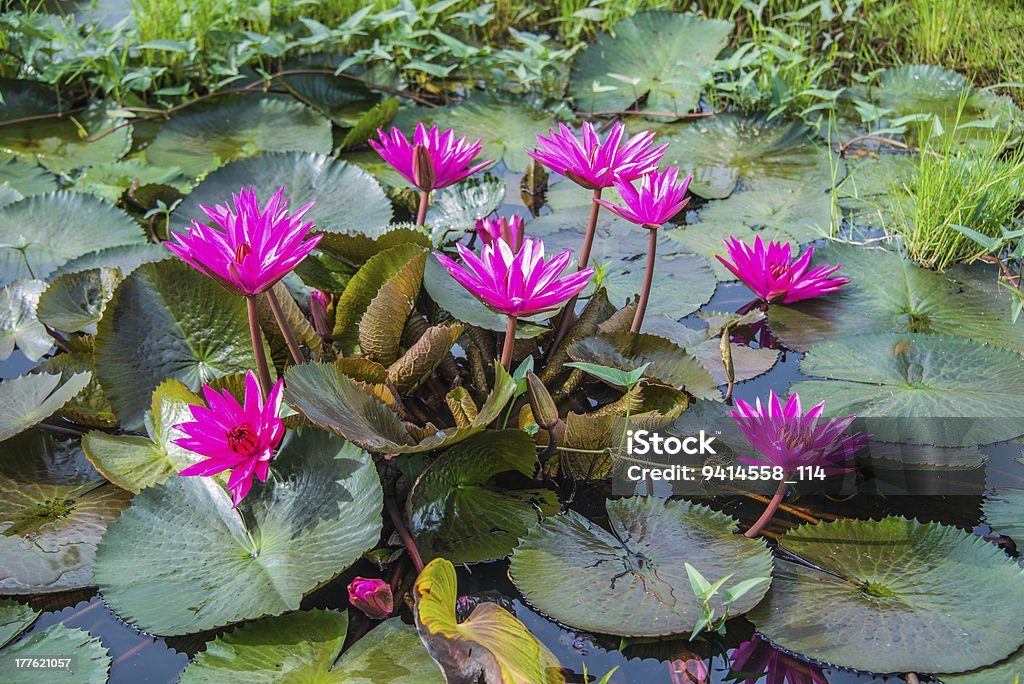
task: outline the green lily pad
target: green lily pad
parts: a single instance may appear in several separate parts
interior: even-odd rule
[[[994,488],[990,494],[986,496],[984,505],[985,519],[995,534],[1001,534],[1011,537],[1024,543],[1024,490],[1012,488]]]
[[[164,125],[146,151],[146,159],[156,166],[180,168],[186,176],[195,177],[229,162],[267,152],[309,152],[325,154],[331,152],[332,138],[330,122],[314,110],[290,98],[262,97],[232,97],[216,102],[193,107],[177,115]]]
[[[415,603],[414,615],[421,640],[443,671],[447,682],[469,682],[484,681],[496,684],[565,684],[557,658],[512,614],[493,602],[480,602],[466,620],[458,623],[456,615],[457,578],[453,564],[446,559],[438,558],[428,563],[417,579],[413,592]]]
[[[30,361],[37,361],[51,349],[54,341],[45,328],[37,318],[36,311],[40,297],[46,287],[44,282],[37,280],[19,280],[8,284],[0,289],[0,361],[10,357],[16,346]]]
[[[92,269],[58,276],[41,295],[36,308],[36,313],[42,323],[56,330],[67,333],[73,333],[83,331],[99,321],[107,304],[112,297],[115,289],[122,279],[120,271],[113,269]]]
[[[13,663],[19,659],[74,658],[74,669],[49,672],[42,676],[48,681],[68,682],[74,684],[93,684],[106,682],[111,665],[111,657],[99,638],[82,629],[73,629],[58,623],[46,628],[32,632],[6,647],[2,653],[7,664],[3,669],[4,681],[10,684],[36,684],[41,681],[39,671],[28,668],[14,668]]]
[[[297,610],[304,595],[335,577],[378,541],[381,525],[382,491],[370,456],[353,445],[316,430],[288,433],[272,464],[272,475],[265,484],[257,483],[237,510],[232,509],[230,495],[210,477],[176,477],[140,492],[103,539],[97,551],[95,574],[105,600],[119,615],[147,633],[171,635],[196,632],[262,616]]]
[[[218,684],[293,681],[316,681],[325,684],[415,684],[444,681],[438,668],[425,651],[414,628],[406,626],[398,619],[387,620],[364,636],[338,657],[346,638],[349,617],[344,613],[316,609],[265,618],[245,625],[208,643],[185,670],[180,680],[184,684]]]
[[[1024,646],[1009,657],[986,667],[958,674],[939,674],[940,679],[943,684],[989,684],[993,682],[1007,682],[1016,683],[1024,680]]]
[[[367,172],[352,164],[323,155],[297,152],[263,154],[230,163],[208,175],[171,215],[170,224],[173,232],[189,226],[192,219],[208,224],[210,220],[198,206],[230,203],[232,194],[244,187],[254,187],[258,200],[263,203],[283,186],[291,198],[290,209],[294,211],[311,202],[316,202],[305,218],[319,230],[341,232],[357,232],[375,236],[387,228],[392,216],[391,205],[379,183]]]
[[[712,80],[712,65],[733,32],[733,24],[727,21],[702,19],[694,15],[663,12],[643,12],[614,25],[610,33],[603,33],[574,60],[571,73],[570,93],[577,110],[589,112],[627,110],[645,98],[645,104],[638,109],[682,115],[692,110],[698,103],[704,86]]]
[[[214,378],[246,371],[255,367],[244,299],[230,295],[217,284],[182,261],[172,260],[142,266],[118,286],[97,329],[95,357],[97,374],[122,424],[130,429],[142,426],[143,414],[153,391],[167,378],[178,379],[194,391]]]
[[[22,196],[28,196],[52,192],[58,189],[57,177],[36,163],[25,160],[13,155],[0,155],[0,186],[6,186]]]
[[[95,195],[111,203],[116,203],[128,189],[137,183],[141,186],[155,184],[166,185],[186,194],[190,188],[189,182],[177,167],[167,168],[155,166],[138,161],[122,161],[87,167],[83,170],[76,180],[74,188]]]
[[[369,259],[383,251],[408,244],[417,245],[428,249],[432,245],[430,238],[423,228],[410,223],[391,224],[380,232],[376,234],[325,232],[317,248],[328,256],[346,264],[357,265],[366,263]]]
[[[559,502],[555,492],[544,488],[510,489],[494,487],[490,481],[502,472],[515,471],[531,479],[537,466],[536,450],[532,437],[519,429],[480,433],[453,447],[426,469],[416,482],[409,499],[410,529],[427,557],[443,556],[452,562],[460,564],[493,560],[507,556],[527,530],[541,518],[558,510]]]
[[[809,127],[799,122],[782,122],[759,117],[728,113],[700,119],[695,123],[655,125],[652,129],[658,133],[657,141],[670,143],[661,164],[672,164],[695,175],[689,191],[707,199],[720,199],[730,196],[741,179],[745,189],[758,189],[765,185],[773,189],[780,187],[777,181],[784,181],[791,187],[825,191],[832,187],[834,173],[838,181],[844,176],[842,161],[815,140]]]
[[[688,562],[712,583],[732,574],[724,589],[750,579],[772,576],[772,558],[763,540],[753,540],[734,534],[736,520],[709,508],[684,501],[668,501],[652,497],[632,497],[605,502],[611,533],[571,511],[548,519],[533,528],[512,554],[510,575],[527,600],[540,611],[563,624],[583,630],[626,636],[658,636],[690,632],[701,616],[701,607],[692,590],[683,562]],[[735,616],[751,610],[762,598],[769,587],[768,581],[733,602],[730,613]],[[565,578],[572,578],[574,591],[565,591]],[[711,600],[719,615],[722,609],[717,598]]]
[[[368,393],[333,364],[309,363],[289,368],[286,373],[285,401],[317,426],[340,435],[370,451],[377,453],[416,453],[442,449],[465,440],[483,430],[496,419],[513,394],[515,382],[496,361],[495,366],[495,385],[474,420],[469,425],[442,429],[422,439],[414,438],[398,415],[380,400]]]
[[[29,428],[48,417],[77,395],[90,382],[91,374],[87,372],[72,375],[64,384],[60,384],[62,378],[60,374],[38,373],[0,381],[0,442]]]
[[[818,566],[821,570],[786,561],[776,563],[772,590],[749,616],[761,633],[780,647],[838,666],[881,673],[961,672],[989,664],[1012,653],[1024,643],[1024,619],[1017,608],[1024,599],[1024,573],[994,545],[954,527],[889,516],[881,520],[846,520],[802,526],[785,534],[779,542],[786,550]]]
[[[91,196],[68,192],[59,192],[26,198],[0,209],[0,283],[21,278],[47,278],[57,269],[77,257],[106,248],[145,245],[145,237],[137,223],[122,211]]]
[[[435,244],[441,243],[448,232],[453,232],[461,235],[462,231],[473,232],[475,228],[476,221],[489,215],[500,207],[506,195],[506,184],[504,180],[488,176],[481,180],[470,179],[442,189],[434,193],[425,221],[433,236]]]
[[[350,128],[356,125],[362,116],[380,100],[379,95],[368,89],[364,83],[339,75],[323,73],[299,73],[286,75],[280,79],[302,100],[343,128]]]
[[[40,613],[28,605],[18,602],[12,599],[0,599],[0,647],[4,646],[33,623]]]
[[[815,251],[810,268],[826,263],[843,265],[839,273],[852,279],[841,292],[788,305],[769,307],[769,319],[773,333],[793,348],[803,351],[820,342],[865,333],[903,332],[954,335],[1024,351],[1024,327],[1012,322],[1005,295],[1001,292],[994,273],[971,268],[956,268],[945,274],[924,269],[896,253],[861,248],[837,243]]]
[[[809,406],[825,400],[827,414],[835,416],[858,415],[865,419],[865,430],[880,440],[953,447],[992,443],[1014,438],[1024,434],[1024,398],[1018,390],[1024,380],[1024,356],[1015,351],[989,346],[959,337],[918,334],[874,334],[857,336],[816,345],[801,361],[801,371],[806,375],[830,379],[797,382],[791,388]]]
[[[375,136],[377,131],[384,129],[389,125],[399,111],[400,103],[397,98],[388,98],[376,104],[360,116],[346,133],[339,146],[343,150],[362,146]]]
[[[0,593],[16,595],[66,591],[93,585],[93,560],[97,544],[105,529],[129,503],[130,494],[107,483],[92,470],[76,442],[58,441],[38,431],[21,435],[5,443],[4,457],[0,462],[0,486],[6,494],[0,502]]]
[[[23,194],[4,184],[0,183],[0,208],[18,201],[24,198]]]
[[[103,428],[112,428],[118,425],[112,406],[106,396],[96,376],[94,356],[94,337],[82,335],[68,340],[69,351],[46,358],[38,365],[38,370],[47,373],[58,373],[64,378],[70,378],[73,374],[90,373],[92,378],[82,390],[58,410],[57,414],[79,425]]]

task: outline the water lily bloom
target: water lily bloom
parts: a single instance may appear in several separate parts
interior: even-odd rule
[[[394,609],[392,589],[388,583],[380,579],[368,579],[357,576],[348,586],[349,602],[355,607],[372,619],[384,619],[391,615]]]
[[[724,241],[731,261],[721,256],[716,256],[720,262],[750,288],[761,300],[771,303],[790,303],[838,291],[850,280],[843,277],[828,278],[842,267],[824,264],[810,271],[808,267],[814,251],[813,246],[795,261],[791,260],[791,243],[770,242],[766,247],[760,236],[756,236],[752,247],[734,237]]]
[[[235,294],[254,296],[269,289],[303,260],[316,246],[322,235],[305,238],[314,224],[301,221],[314,203],[308,204],[289,216],[287,209],[290,199],[284,197],[284,187],[280,188],[261,209],[253,188],[249,186],[232,195],[233,207],[222,205],[200,207],[216,228],[194,220],[187,234],[173,233],[166,245],[173,253]]]
[[[797,659],[774,648],[756,634],[752,639],[735,648],[731,655],[730,680],[740,684],[829,684],[820,666]]]
[[[630,181],[654,171],[668,144],[652,147],[655,133],[646,131],[636,134],[620,147],[625,129],[621,121],[615,124],[602,142],[590,122],[584,122],[580,138],[568,127],[560,123],[558,132],[549,129],[547,137],[537,134],[538,147],[526,153],[551,170],[566,176],[580,186],[593,190],[609,187],[617,180]]]
[[[639,190],[626,180],[618,180],[613,184],[621,196],[626,206],[618,206],[606,200],[596,199],[594,200],[626,220],[648,228],[657,228],[674,216],[688,204],[690,198],[685,196],[692,177],[692,173],[679,180],[679,170],[674,167],[669,167],[662,171],[654,171],[641,177]]]
[[[429,130],[420,122],[416,128],[411,144],[399,129],[393,127],[389,134],[378,128],[379,142],[371,139],[368,144],[389,164],[407,180],[422,191],[430,191],[448,186],[488,166],[493,159],[470,166],[482,149],[482,138],[469,145],[464,135],[456,140],[454,130],[448,129],[442,133],[436,125]]]
[[[518,250],[522,244],[524,230],[522,219],[517,215],[510,218],[500,217],[489,217],[476,221],[475,227],[477,233],[485,244],[492,244],[498,240],[502,240],[508,244],[513,252]]]
[[[278,415],[282,400],[283,380],[278,380],[265,400],[254,373],[249,370],[245,380],[244,407],[226,390],[219,392],[204,384],[203,391],[208,406],[189,405],[194,421],[173,425],[188,436],[174,440],[174,444],[203,456],[204,460],[181,471],[180,476],[211,476],[231,469],[227,487],[231,492],[234,507],[238,505],[250,491],[254,474],[261,482],[266,481],[274,451],[284,437],[285,428]]]

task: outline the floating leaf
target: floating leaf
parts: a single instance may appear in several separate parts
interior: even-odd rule
[[[1009,657],[986,667],[959,674],[944,674],[938,675],[944,684],[990,684],[994,682],[1005,682],[1016,683],[1024,679],[1024,646]]]
[[[416,603],[414,613],[421,639],[449,682],[487,681],[496,684],[563,684],[565,680],[556,657],[511,613],[494,603],[484,602],[475,607],[469,618],[460,623],[456,617],[457,579],[453,563],[443,558],[438,558],[428,563],[417,579],[413,592]]]
[[[141,265],[171,259],[175,257],[163,244],[143,243],[108,248],[89,253],[75,258],[61,266],[52,273],[51,277],[98,268],[118,269],[125,278]]]
[[[294,211],[311,202],[315,203],[304,218],[320,230],[363,233],[376,235],[388,225],[392,217],[391,205],[379,183],[368,173],[355,165],[320,154],[290,152],[286,153],[267,153],[228,164],[208,175],[171,215],[170,224],[172,231],[181,232],[193,219],[209,224],[209,219],[199,206],[229,203],[232,194],[244,187],[253,187],[260,202],[264,202],[283,186],[291,198],[290,209]]]
[[[112,269],[92,269],[58,276],[40,297],[36,310],[39,321],[54,329],[68,334],[83,331],[100,320],[106,305],[112,297],[115,289],[122,279],[119,271]]]
[[[10,379],[0,382],[0,442],[29,428],[51,415],[78,394],[90,382],[91,374],[87,372],[72,375],[64,384],[60,384],[62,378],[60,374],[37,373]]]
[[[93,194],[112,204],[118,202],[127,190],[135,186],[159,185],[168,186],[181,193],[188,193],[190,186],[188,180],[177,167],[165,168],[133,160],[129,161],[124,160],[115,162],[91,166],[83,168],[74,185],[79,190]]]
[[[531,479],[537,466],[535,445],[528,433],[518,430],[503,430],[480,433],[453,447],[430,465],[417,480],[409,499],[410,527],[424,554],[429,557],[444,557],[457,564],[494,560],[505,557],[533,525],[543,516],[556,512],[560,503],[554,492],[547,489],[507,489],[493,486],[490,481],[501,472],[515,471]]]
[[[806,406],[826,401],[826,414],[834,416],[857,415],[865,419],[865,430],[880,440],[942,446],[966,446],[1004,441],[1024,434],[1024,399],[1019,390],[1024,380],[1024,356],[1017,352],[978,343],[965,338],[917,333],[862,335],[815,345],[800,363],[803,374],[830,379],[796,382],[790,390],[799,394]]]
[[[43,360],[36,369],[46,373],[58,373],[64,378],[70,378],[73,374],[86,373],[91,374],[91,379],[81,391],[56,412],[67,419],[80,425],[105,428],[117,427],[117,419],[109,402],[95,374],[94,351],[94,338],[89,336],[80,336],[68,340],[69,351],[55,355]]]
[[[390,225],[381,232],[370,235],[362,233],[324,233],[318,247],[325,254],[346,264],[363,264],[376,254],[395,247],[411,244],[427,248],[431,248],[431,239],[421,227],[407,223],[403,224]]]
[[[302,100],[329,118],[339,126],[346,128],[354,127],[362,117],[378,103],[379,96],[368,88],[360,81],[329,73],[295,73],[283,76],[280,80]],[[308,69],[310,65],[297,65],[299,69]]]
[[[358,118],[344,137],[340,145],[341,150],[345,150],[364,145],[375,135],[377,130],[386,128],[394,118],[401,104],[397,98],[388,98],[375,105]]]
[[[426,218],[426,222],[435,238],[435,243],[440,243],[445,234],[451,232],[474,231],[476,221],[489,215],[502,205],[506,192],[506,182],[500,179],[487,176],[482,180],[470,179],[442,189],[434,193]]]
[[[167,378],[178,379],[195,392],[204,383],[221,376],[243,372],[255,367],[247,321],[246,307],[242,298],[230,295],[212,280],[181,261],[174,260],[141,266],[118,287],[98,327],[95,353],[97,374],[122,424],[130,428],[141,427],[143,414],[154,389]]]
[[[175,116],[163,126],[146,151],[146,159],[156,166],[180,168],[186,176],[195,177],[229,162],[267,152],[310,152],[326,154],[331,151],[332,141],[330,122],[310,108],[289,97],[228,97],[220,101],[193,107]]]
[[[774,582],[765,600],[749,616],[761,633],[780,647],[833,665],[882,673],[964,671],[989,664],[1010,654],[1024,643],[1024,619],[1017,608],[1024,599],[1024,577],[1021,570],[999,548],[955,527],[888,516],[881,520],[846,520],[802,526],[785,534],[779,542],[787,550],[821,569],[784,561],[776,564]]]
[[[273,476],[264,484],[257,484],[236,511],[227,492],[211,478],[177,477],[142,491],[104,537],[97,552],[96,577],[106,602],[122,617],[146,632],[171,635],[200,631],[258,617],[297,610],[304,595],[340,573],[377,542],[381,528],[382,491],[371,458],[355,446],[316,430],[288,433],[273,462]]]
[[[985,519],[995,534],[1002,534],[1018,540],[1024,545],[1024,489],[1019,489],[1004,487],[995,488],[986,496],[984,505]]]
[[[41,280],[22,280],[9,283],[0,290],[0,362],[10,357],[16,346],[29,361],[37,361],[53,347],[53,339],[42,324],[37,320],[36,309],[42,293],[46,286]]]
[[[381,286],[367,307],[358,324],[359,350],[366,358],[387,366],[399,358],[403,329],[419,295],[427,252],[416,253],[391,277]]]
[[[24,197],[52,192],[58,189],[57,177],[36,163],[26,161],[16,156],[0,154],[0,186],[6,186]]]
[[[92,684],[106,681],[111,665],[111,658],[99,638],[82,629],[73,629],[59,623],[34,631],[3,649],[3,658],[12,664],[17,660],[33,659],[73,658],[73,667],[68,670],[49,670],[45,678],[49,681],[71,682],[75,684]],[[5,667],[5,683],[10,684],[37,684],[40,680],[39,669]]]
[[[93,562],[96,546],[107,527],[129,503],[130,494],[107,483],[93,471],[75,442],[60,442],[43,433],[34,432],[19,436],[5,443],[4,459],[0,459],[0,488],[6,493],[0,504],[0,593],[17,595],[65,591],[93,585]]]
[[[709,508],[684,501],[668,501],[652,497],[632,497],[606,502],[611,534],[573,511],[548,519],[533,528],[512,554],[510,575],[527,600],[540,611],[563,624],[582,630],[627,636],[658,636],[691,632],[701,615],[701,606],[692,591],[684,563],[689,563],[712,582],[732,576],[723,586],[725,590],[751,579],[772,576],[772,558],[763,540],[753,540],[734,534],[736,520]],[[766,582],[731,603],[730,615],[749,612],[767,592]],[[711,598],[712,605],[722,614],[721,597]],[[565,591],[565,578],[572,578],[574,591]]]
[[[625,110],[631,108],[682,115],[693,109],[698,103],[703,87],[711,81],[713,63],[733,32],[733,24],[727,21],[702,19],[694,15],[663,12],[642,12],[614,25],[610,33],[603,33],[574,60],[571,75],[570,92],[577,109],[589,112]]]
[[[27,198],[0,209],[0,283],[20,278],[47,278],[57,269],[73,259],[106,248],[145,244],[145,238],[137,223],[122,211],[88,195],[66,192],[59,192]]]

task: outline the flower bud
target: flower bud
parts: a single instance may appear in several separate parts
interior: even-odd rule
[[[560,421],[556,405],[553,399],[541,380],[535,373],[529,372],[526,376],[528,397],[532,412],[538,425],[548,431],[552,430]]]
[[[315,290],[310,293],[309,306],[310,312],[313,319],[314,329],[321,338],[328,339],[331,337],[332,333],[327,324],[327,309],[331,301],[331,296],[323,291]]]
[[[414,146],[413,155],[413,175],[416,180],[416,184],[419,189],[425,191],[429,191],[433,189],[436,181],[436,175],[433,163],[429,149],[424,145],[418,144]]]
[[[393,613],[393,596],[391,587],[388,583],[380,579],[369,579],[357,577],[348,585],[349,602],[356,608],[372,619],[385,619]]]

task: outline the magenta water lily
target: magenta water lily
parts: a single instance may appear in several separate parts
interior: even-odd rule
[[[812,246],[797,259],[791,260],[791,243],[769,242],[766,247],[760,236],[756,236],[752,247],[734,237],[724,241],[730,259],[716,255],[717,259],[752,290],[764,302],[786,304],[839,291],[850,280],[844,277],[829,277],[842,266],[824,264],[808,271],[809,264],[814,251]]]
[[[370,579],[357,577],[348,586],[348,595],[351,605],[359,610],[372,619],[384,619],[390,616],[394,610],[394,601],[392,587],[383,580],[375,578]]]
[[[510,218],[502,217],[489,217],[475,221],[476,233],[486,245],[490,245],[499,240],[504,241],[514,251],[518,251],[522,244],[524,233],[523,221],[518,215]]]
[[[203,456],[204,460],[181,471],[181,476],[212,476],[227,470],[231,471],[227,485],[232,496],[233,506],[237,506],[250,491],[254,475],[262,482],[266,481],[274,451],[283,439],[285,428],[278,415],[282,400],[283,381],[279,380],[265,399],[253,371],[246,374],[244,407],[227,390],[217,391],[207,385],[202,388],[208,406],[194,405],[189,406],[194,421],[177,424],[173,427],[188,436],[174,440],[176,445]]]

